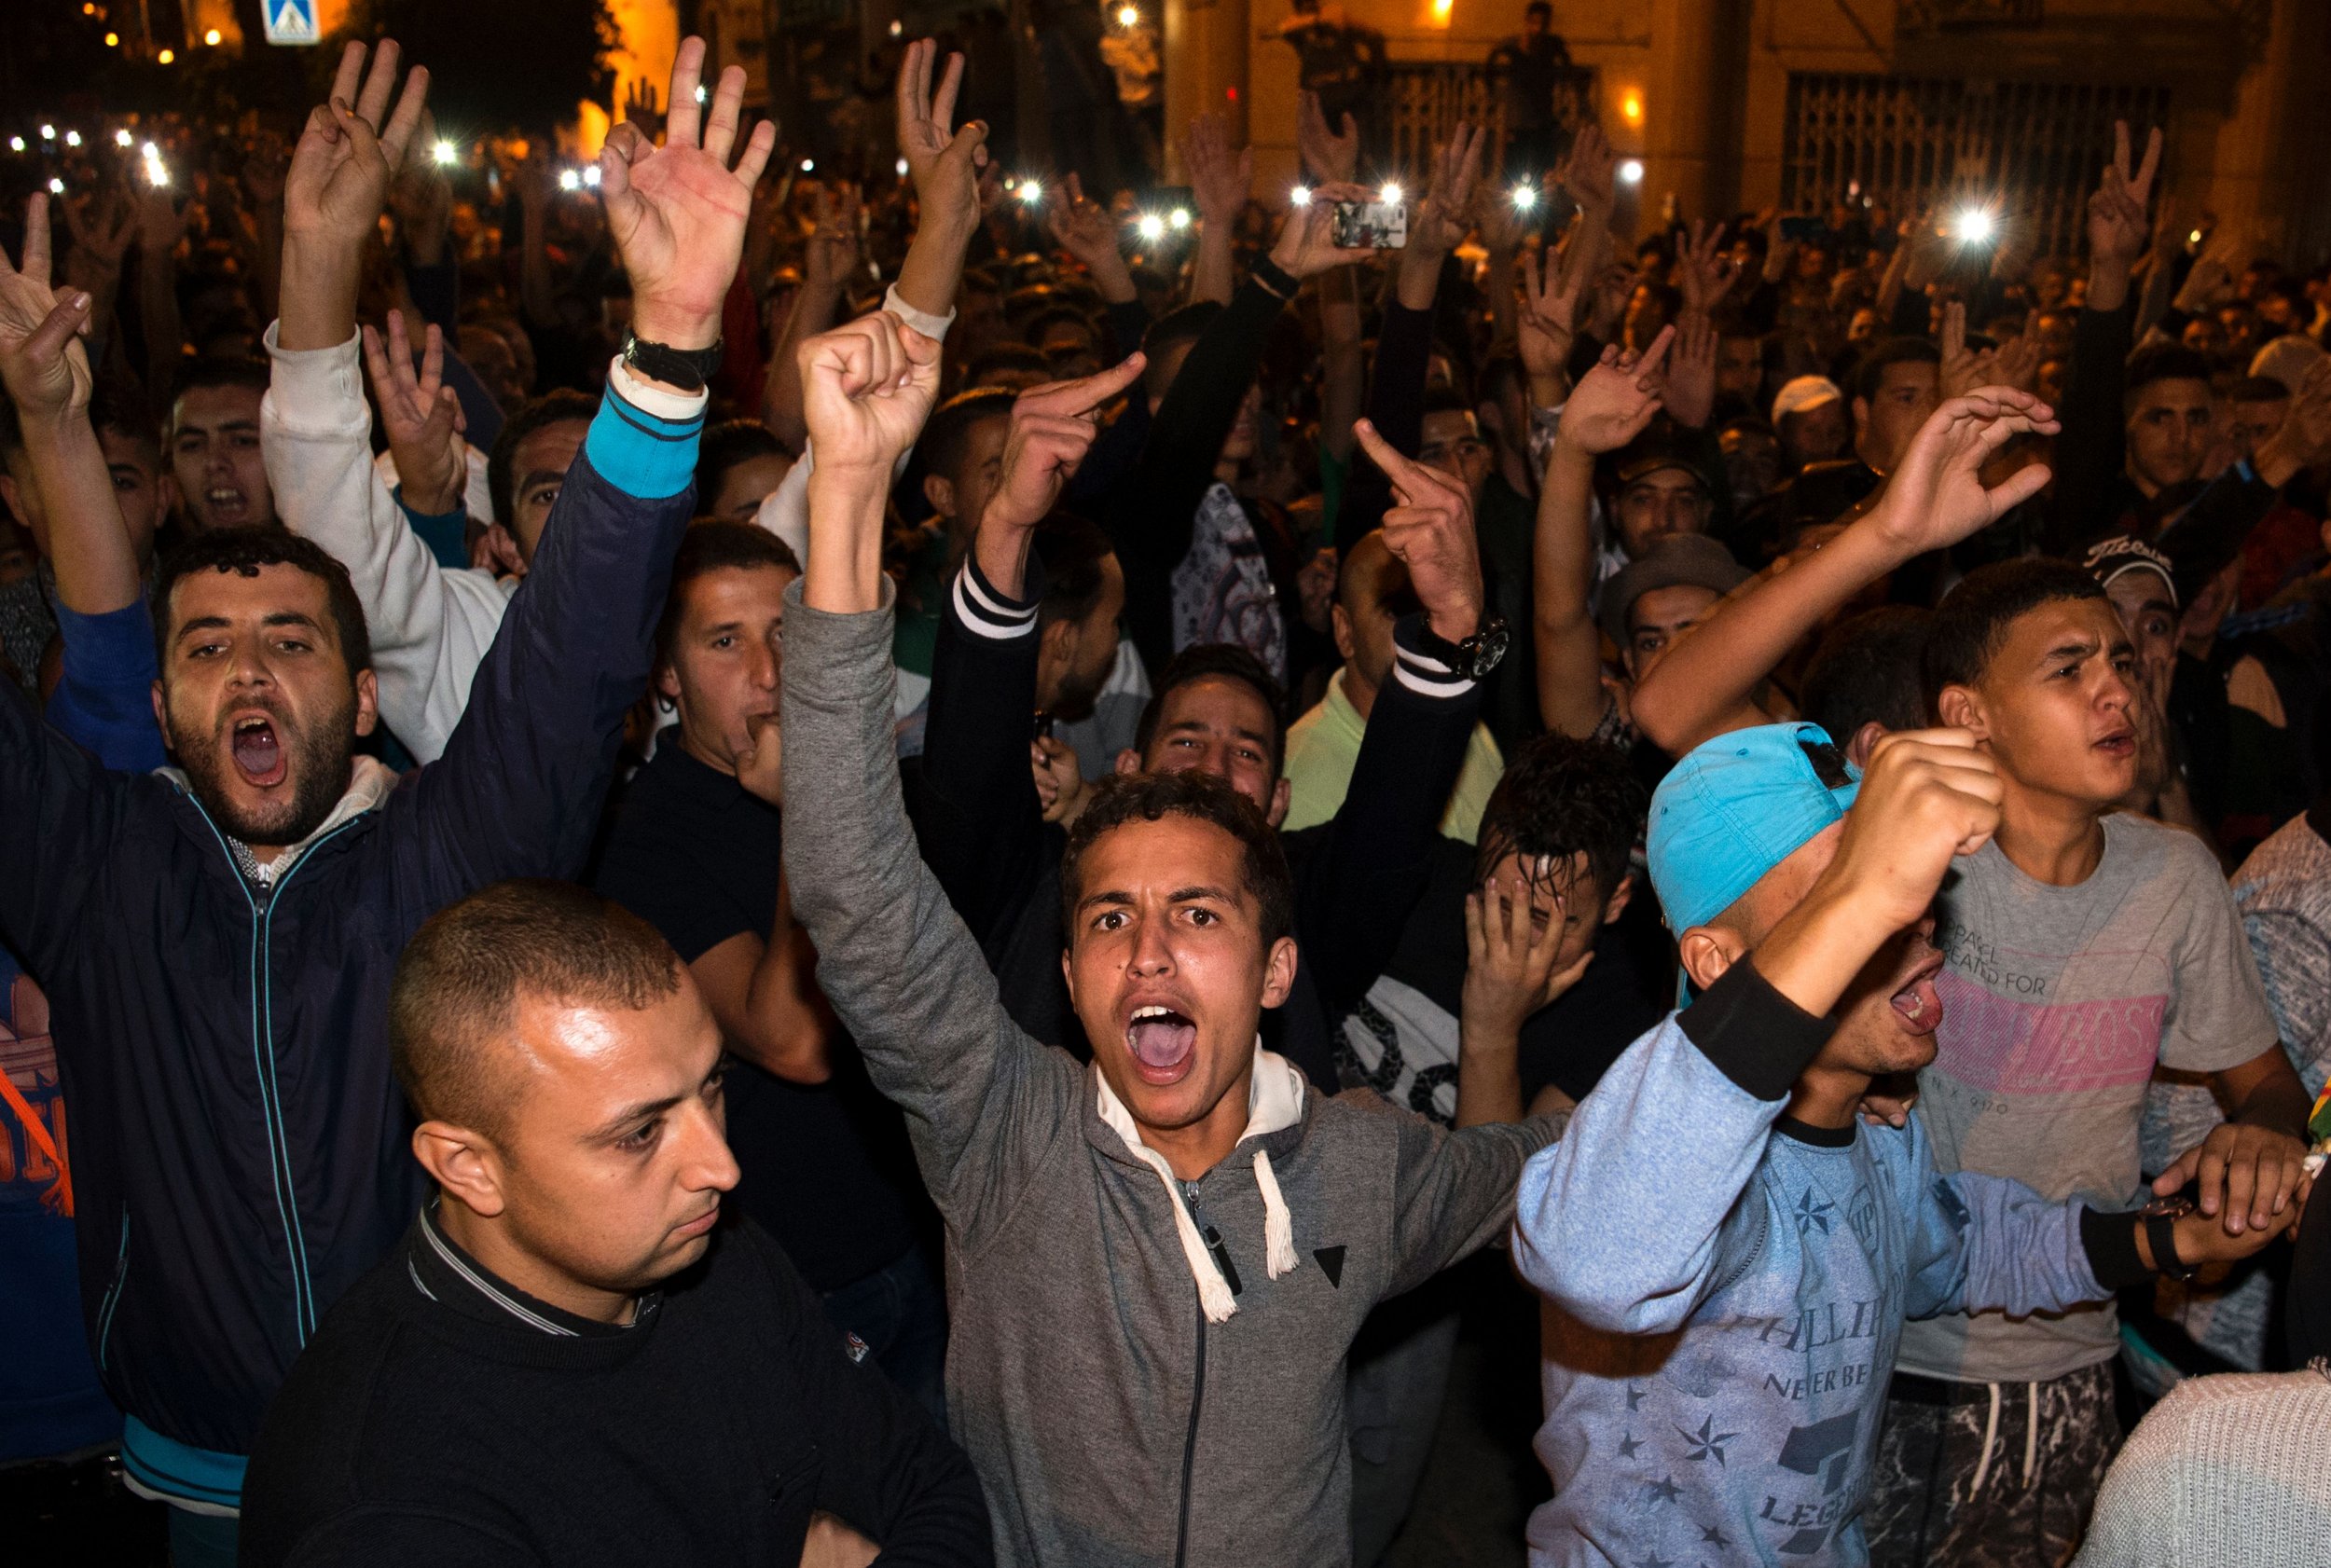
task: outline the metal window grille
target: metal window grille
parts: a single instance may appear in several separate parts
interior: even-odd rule
[[[2113,121],[2127,119],[2141,144],[2145,127],[2166,124],[2171,94],[2166,87],[2082,83],[1947,81],[1877,76],[1792,73],[1788,81],[1782,186],[1783,203],[1790,209],[1820,212],[1867,197],[1887,204],[1900,217],[1923,207],[1973,200],[1993,202],[2005,222],[2021,227],[2034,254],[2070,255],[2084,244],[2086,203],[2113,148]]]
[[[1489,129],[1489,147],[1502,150],[1506,141],[1505,104],[1502,85],[1479,62],[1390,62],[1386,68],[1384,104],[1393,167],[1421,178],[1430,169],[1435,150],[1448,140],[1459,122]],[[1570,135],[1597,117],[1596,76],[1593,68],[1578,67],[1556,100],[1555,116],[1560,144],[1566,146]]]

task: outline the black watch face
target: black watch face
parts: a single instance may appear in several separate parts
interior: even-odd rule
[[[1466,643],[1469,655],[1467,662],[1470,678],[1478,680],[1494,670],[1502,660],[1510,645],[1510,630],[1502,620],[1491,622]]]

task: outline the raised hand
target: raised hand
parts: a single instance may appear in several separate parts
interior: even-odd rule
[[[1686,312],[1712,313],[1730,293],[1739,275],[1725,241],[1727,230],[1721,223],[1711,227],[1700,220],[1693,221],[1688,241],[1678,249],[1678,281]]]
[[[1473,194],[1480,174],[1486,136],[1486,129],[1471,129],[1460,121],[1449,142],[1437,148],[1426,195],[1411,213],[1404,267],[1421,259],[1438,268],[1439,260],[1462,243],[1469,229]]]
[[[1483,590],[1469,495],[1457,482],[1400,454],[1364,419],[1354,423],[1354,433],[1361,447],[1389,479],[1397,504],[1385,514],[1381,527],[1385,543],[1406,567],[1436,637],[1457,643],[1479,630],[1483,611]]]
[[[1676,333],[1672,324],[1639,357],[1614,345],[1605,348],[1599,363],[1579,380],[1565,406],[1559,428],[1559,440],[1585,453],[1597,454],[1619,449],[1643,432],[1662,406],[1664,393],[1661,372]]]
[[[932,76],[939,50],[935,40],[926,38],[910,43],[902,59],[896,88],[899,150],[907,161],[924,222],[949,221],[969,229],[985,211],[982,173],[988,169],[985,124],[974,120],[952,129],[952,120],[965,66],[961,54],[950,55],[934,91]]]
[[[1290,208],[1270,255],[1274,264],[1298,281],[1344,266],[1368,261],[1375,254],[1370,248],[1335,246],[1332,240],[1333,210],[1338,202],[1368,202],[1376,199],[1376,192],[1354,184],[1331,183],[1317,186],[1307,205]]]
[[[752,195],[775,145],[775,126],[766,119],[756,126],[733,168],[746,75],[738,65],[723,72],[706,117],[695,98],[707,49],[702,38],[691,36],[679,46],[667,99],[670,106],[666,144],[658,148],[633,124],[614,127],[600,155],[600,191],[610,227],[633,290],[633,330],[640,338],[686,350],[709,348],[719,340],[721,306],[738,267]]]
[[[2060,428],[2050,408],[2029,393],[1993,386],[1944,402],[1920,429],[1891,476],[1873,517],[1886,539],[1907,556],[1947,546],[1979,531],[2047,486],[2050,473],[2045,464],[2028,464],[1993,488],[1985,488],[1979,472],[1991,454],[2025,431],[2054,434]]]
[[[661,134],[665,118],[660,111],[655,86],[643,77],[634,79],[621,104],[621,120],[639,126],[642,134],[652,142]]]
[[[440,328],[431,323],[426,329],[422,364],[417,375],[402,310],[388,313],[388,337],[385,346],[380,333],[369,325],[363,327],[363,351],[406,502],[414,512],[430,516],[450,514],[461,502],[468,477],[462,431],[466,426],[457,394],[442,381],[444,348]]]
[[[2092,260],[2114,261],[2126,268],[2145,254],[2150,237],[2145,210],[2164,144],[2159,127],[2150,131],[2142,165],[2131,174],[2131,138],[2127,121],[2115,122],[2115,154],[2089,204],[2089,236]]]
[[[808,339],[798,352],[806,425],[816,447],[818,477],[873,475],[887,490],[892,464],[913,446],[933,404],[937,388],[941,344],[907,327],[896,314],[882,310]]]
[[[1136,382],[1148,363],[1138,351],[1116,365],[1084,378],[1033,387],[1019,395],[1013,407],[999,485],[978,521],[980,529],[1023,530],[1032,528],[1052,511],[1064,487],[1082,463],[1097,435],[1098,412]]]
[[[1590,215],[1598,215],[1606,221],[1615,202],[1616,158],[1597,127],[1590,123],[1578,132],[1569,150],[1553,173],[1556,181]]]
[[[1070,822],[1081,813],[1089,794],[1076,752],[1067,744],[1049,735],[1031,740],[1031,767],[1042,818],[1047,824]]]
[[[1054,241],[1091,272],[1108,298],[1110,282],[1122,271],[1130,280],[1120,246],[1119,224],[1104,206],[1083,195],[1079,175],[1071,172],[1065,177],[1065,194],[1047,215],[1047,228]]]
[[[1534,378],[1558,378],[1564,373],[1574,338],[1575,315],[1584,285],[1583,275],[1574,274],[1552,250],[1541,250],[1535,258],[1524,254],[1518,267],[1523,285],[1522,308],[1517,317],[1517,345],[1526,373]]]
[[[1350,113],[1342,114],[1340,132],[1330,130],[1317,92],[1305,91],[1300,94],[1298,127],[1298,145],[1304,170],[1315,182],[1350,183],[1357,178],[1359,150],[1359,132]]]
[[[36,193],[28,200],[21,266],[13,267],[0,251],[0,378],[23,420],[59,420],[76,417],[87,408],[94,383],[87,353],[77,336],[86,330],[93,300],[86,292],[69,290],[60,296],[50,287],[51,248],[48,194]]]
[[[420,123],[427,91],[428,71],[417,66],[407,76],[392,115],[389,103],[395,90],[399,50],[395,41],[383,38],[373,51],[369,75],[366,71],[366,48],[353,41],[345,48],[328,102],[311,112],[296,146],[284,182],[284,224],[287,240],[322,241],[359,247],[373,231],[385,203],[391,179],[400,166]]]
[[[816,226],[806,245],[804,281],[809,288],[821,291],[842,291],[858,268],[861,255],[860,227],[861,205],[855,189],[844,183],[818,192]]]
[[[1704,312],[1686,310],[1675,326],[1676,337],[1664,380],[1664,404],[1679,424],[1694,429],[1703,429],[1712,416],[1715,401],[1718,336],[1710,317]]]
[[[1248,199],[1251,185],[1252,160],[1251,148],[1231,149],[1228,125],[1220,117],[1208,114],[1193,119],[1180,148],[1201,219],[1209,226],[1234,226]]]
[[[1821,880],[1851,899],[1858,925],[1880,941],[1923,918],[1953,859],[1979,849],[1997,828],[2005,787],[1994,762],[1965,729],[1941,728],[1890,734],[1874,748],[1830,869]]]
[[[73,250],[66,261],[69,268],[78,263],[109,275],[117,273],[139,227],[134,204],[117,183],[108,182],[103,188],[64,203],[62,210]]]

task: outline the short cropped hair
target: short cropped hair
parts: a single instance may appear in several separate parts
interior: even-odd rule
[[[1932,714],[1945,687],[1974,685],[2003,645],[2012,623],[2025,613],[2052,602],[2106,599],[2105,591],[2086,570],[2069,561],[2034,557],[1997,562],[1973,571],[1947,595],[1934,615],[1921,657],[1924,710]]]
[[[1095,785],[1092,798],[1069,832],[1060,870],[1064,943],[1071,943],[1079,923],[1077,907],[1082,896],[1082,859],[1102,834],[1137,820],[1157,821],[1170,814],[1209,823],[1228,833],[1241,844],[1241,889],[1256,902],[1265,947],[1291,932],[1294,897],[1293,880],[1278,835],[1253,803],[1229,784],[1207,773],[1186,771],[1110,776]]]
[[[494,1135],[507,1125],[511,1096],[494,1060],[499,1041],[512,1031],[522,995],[628,1011],[643,1009],[678,991],[682,968],[676,953],[654,927],[620,906],[573,884],[544,879],[513,879],[492,884],[433,915],[415,932],[399,957],[390,989],[389,1025],[393,1069],[416,1115]]]
[[[1627,873],[1647,819],[1648,795],[1622,750],[1606,742],[1579,739],[1551,733],[1530,739],[1515,751],[1490,799],[1481,822],[1476,853],[1476,881],[1487,876],[1509,853],[1522,858],[1526,880],[1538,882],[1537,862],[1550,859],[1560,866],[1583,850],[1596,891],[1607,899]]]
[[[1009,419],[1015,394],[1003,388],[978,388],[959,393],[940,406],[930,418],[915,447],[912,464],[921,474],[952,479],[966,449],[972,431],[986,419]]]
[[[766,569],[802,571],[796,556],[781,539],[754,524],[730,519],[703,519],[685,529],[674,557],[665,607],[656,633],[655,645],[658,664],[668,661],[684,607],[686,589],[697,580],[715,571],[729,569]]]
[[[1276,680],[1249,651],[1234,643],[1193,644],[1175,653],[1156,681],[1154,694],[1144,708],[1136,729],[1135,750],[1145,757],[1159,724],[1166,699],[1177,690],[1207,678],[1228,679],[1249,686],[1262,701],[1270,715],[1272,729],[1272,770],[1275,780],[1283,759],[1285,734],[1285,694]]]
[[[1852,394],[1855,398],[1867,402],[1877,398],[1886,368],[1897,364],[1941,364],[1939,347],[1928,339],[1910,337],[1897,337],[1883,340],[1871,349],[1857,364],[1854,372]]]
[[[1925,700],[1922,685],[1921,660],[1934,612],[1915,606],[1888,606],[1864,612],[1839,624],[1821,640],[1803,676],[1800,706],[1803,718],[1821,726],[1842,747],[1864,723],[1876,722],[1890,732],[1921,728],[1925,721]]]
[[[592,421],[598,411],[599,402],[573,389],[559,388],[526,403],[503,423],[488,458],[488,483],[494,521],[508,526],[514,515],[515,455],[517,446],[527,437],[550,425],[570,420]]]
[[[2213,380],[2213,369],[2207,358],[2196,351],[2173,343],[2157,345],[2135,353],[2129,361],[2125,384],[2128,406],[2132,409],[2139,395],[2148,387],[2166,380],[2192,380],[2207,384]]]
[[[235,387],[265,393],[271,384],[271,365],[266,359],[238,356],[212,356],[190,360],[177,373],[172,382],[172,403],[191,391]]]
[[[697,507],[709,508],[732,470],[760,456],[792,457],[773,432],[759,420],[741,419],[725,421],[705,428],[700,438],[695,479]]]
[[[1035,530],[1031,546],[1043,570],[1044,590],[1039,604],[1039,628],[1062,621],[1082,622],[1099,603],[1106,585],[1105,563],[1114,551],[1107,533],[1096,524],[1067,513],[1055,512],[1043,519]]]
[[[193,535],[161,557],[151,598],[151,614],[159,668],[168,671],[174,587],[182,580],[208,570],[255,577],[264,566],[287,565],[320,579],[326,587],[328,607],[342,654],[351,673],[371,667],[371,653],[364,607],[345,567],[319,545],[279,526],[200,532]]]

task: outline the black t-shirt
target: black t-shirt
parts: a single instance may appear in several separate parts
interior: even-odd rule
[[[834,1076],[823,1085],[796,1085],[734,1057],[726,1082],[726,1136],[741,1170],[732,1202],[776,1236],[813,1287],[830,1291],[890,1265],[915,1244],[918,1227],[936,1224],[915,1166],[900,1113],[874,1089],[852,1045],[838,1038],[832,1048]],[[685,962],[692,963],[721,942],[746,931],[765,940],[774,920],[780,860],[780,813],[689,753],[668,733],[654,760],[636,774],[614,815],[594,883],[598,890],[656,927]]]

